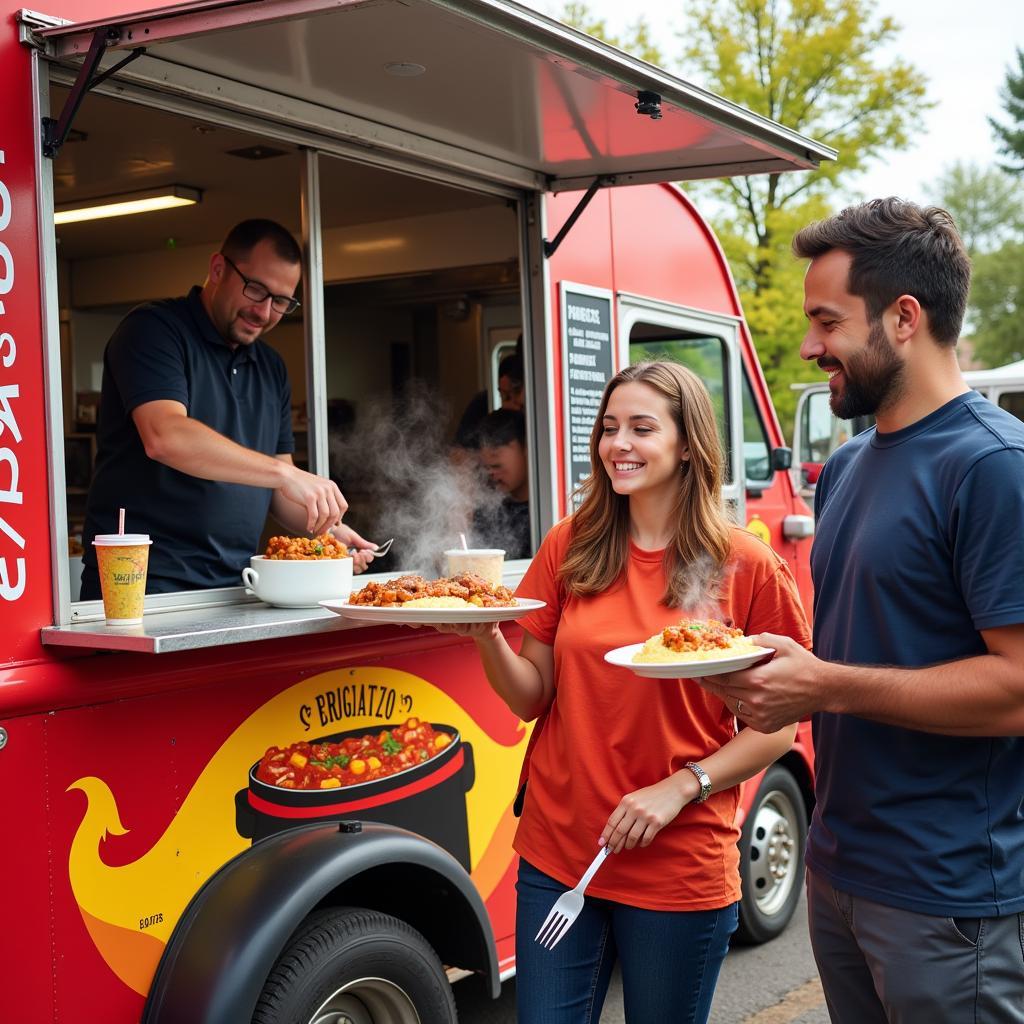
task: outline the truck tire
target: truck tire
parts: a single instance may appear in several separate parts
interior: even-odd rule
[[[739,844],[742,893],[735,941],[741,944],[761,944],[778,936],[790,922],[799,899],[804,873],[804,850],[807,831],[807,819],[803,795],[794,777],[786,768],[776,764],[769,768],[762,779],[750,812],[744,823]]]
[[[376,911],[348,908],[333,908],[312,913],[298,929],[275,964],[267,980],[253,1016],[253,1024],[451,1024],[456,1024],[457,1016],[451,988],[437,955],[423,936],[404,921]]]

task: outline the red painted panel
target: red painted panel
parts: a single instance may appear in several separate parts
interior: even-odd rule
[[[38,627],[52,622],[48,523],[50,518],[47,478],[43,362],[34,160],[40,132],[33,113],[30,51],[19,45],[13,16],[6,17],[0,36],[0,327],[0,620],[5,624],[0,649],[0,665],[39,655]]]
[[[0,931],[0,977],[3,981],[3,1020],[40,1024],[54,1020],[53,961],[56,936],[51,927],[49,894],[51,865],[48,853],[52,839],[48,818],[45,766],[47,748],[42,716],[6,724],[10,741],[0,753],[0,819],[4,824],[4,837],[0,851],[0,890],[6,924]]]
[[[401,815],[403,804],[434,799],[431,815],[452,823],[454,843],[468,843],[474,881],[485,900],[497,938],[514,931],[513,795],[528,733],[488,687],[471,642],[404,630],[373,630],[304,639],[145,659],[118,655],[79,660],[59,672],[78,687],[78,707],[4,720],[12,739],[0,756],[4,778],[19,778],[19,786],[3,786],[2,810],[13,873],[19,882],[12,919],[26,922],[20,932],[8,928],[0,940],[0,963],[22,962],[31,985],[15,994],[13,1019],[25,1022],[70,1018],[80,1010],[82,993],[114,1024],[137,1020],[147,986],[175,922],[197,889],[226,860],[250,846],[248,772],[267,747],[352,730],[362,735],[413,716],[457,729],[463,748],[451,760],[452,776],[438,769],[430,787],[389,787],[388,799],[359,814],[371,821],[385,810]],[[39,665],[21,670],[25,681],[54,669]],[[369,789],[329,791],[335,795],[371,796]]]
[[[691,307],[735,316],[741,313],[728,265],[710,228],[685,196],[673,185],[616,188],[612,190],[612,227],[616,285],[622,291]]]

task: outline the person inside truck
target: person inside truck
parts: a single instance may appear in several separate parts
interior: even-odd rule
[[[521,351],[522,335],[518,338],[515,352],[501,360],[498,371],[498,385],[501,402],[500,408],[515,411],[522,411],[525,403],[524,365]],[[457,448],[471,450],[477,448],[479,444],[477,432],[483,419],[488,415],[489,404],[487,390],[479,392],[471,399],[463,413],[456,429],[454,443]]]
[[[341,522],[348,505],[336,484],[294,466],[289,382],[283,359],[261,338],[297,307],[302,252],[288,230],[269,220],[252,219],[236,225],[210,259],[207,280],[185,297],[138,306],[120,323],[105,351],[98,425],[95,474],[87,500],[81,597],[86,600],[101,597],[92,537],[117,531],[119,507],[125,508],[129,531],[151,536],[147,593],[239,585],[240,573],[257,550],[268,510],[289,532],[332,533],[354,552],[354,568],[360,572],[372,559],[371,544]]]
[[[770,730],[814,713],[816,806],[808,840],[808,905],[812,944],[833,1023],[1024,1021],[1024,820],[1021,813],[1024,743],[1024,424],[968,387],[958,366],[955,348],[968,299],[971,263],[948,212],[891,198],[864,203],[799,231],[792,248],[807,260],[804,309],[810,323],[800,353],[829,374],[832,411],[844,419],[873,414],[876,425],[853,437],[827,460],[815,490],[816,532],[810,561],[815,591],[814,656],[780,636],[753,637],[778,652],[769,665],[701,681],[756,729]]]
[[[590,441],[592,467],[578,510],[551,529],[517,590],[517,596],[544,600],[547,606],[522,618],[523,642],[517,653],[496,625],[438,626],[438,630],[473,637],[492,688],[523,721],[536,721],[524,768],[522,811],[514,845],[521,858],[517,887],[517,995],[519,1024],[597,1024],[615,961],[621,965],[626,1021],[636,1024],[657,1021],[706,1022],[717,977],[737,922],[740,894],[736,818],[740,784],[788,751],[796,729],[786,724],[771,736],[737,729],[733,709],[687,681],[646,681],[603,661],[608,650],[643,640],[684,618],[715,618],[749,633],[769,628],[808,645],[809,632],[791,570],[765,543],[727,521],[722,505],[723,456],[710,396],[697,375],[675,363],[648,363],[625,368],[605,388]],[[558,896],[575,885],[603,845],[611,851],[589,886],[583,911],[551,950],[534,940]]]
[[[475,511],[472,528],[474,546],[504,549],[506,559],[521,559],[531,557],[529,502],[529,482],[526,446],[525,418],[521,410],[499,409],[489,414],[481,421],[477,431],[478,449],[481,467],[488,476],[491,486],[503,496],[499,504],[489,503]]]

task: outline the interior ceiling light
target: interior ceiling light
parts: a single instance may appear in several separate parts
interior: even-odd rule
[[[55,208],[54,223],[59,225],[163,210],[200,203],[202,196],[202,190],[180,185],[171,185],[166,187],[95,198],[59,205]]]
[[[426,67],[418,62],[392,62],[385,65],[385,71],[390,74],[397,77],[416,77],[425,73]]]
[[[389,237],[363,241],[343,243],[341,247],[343,251],[351,253],[360,253],[393,250],[404,247],[406,243],[406,239],[399,237]]]

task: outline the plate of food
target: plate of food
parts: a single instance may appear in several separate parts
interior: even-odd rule
[[[507,587],[494,585],[474,573],[463,573],[430,581],[419,575],[406,575],[382,582],[371,582],[345,600],[323,600],[320,605],[348,620],[386,624],[463,624],[512,620],[544,606],[545,602],[515,597]]]
[[[607,652],[604,657],[608,663],[629,669],[641,676],[653,678],[697,678],[746,669],[774,654],[771,649],[757,646],[738,629],[728,627],[716,620],[685,619],[675,625],[667,627],[644,642],[624,646]]]

